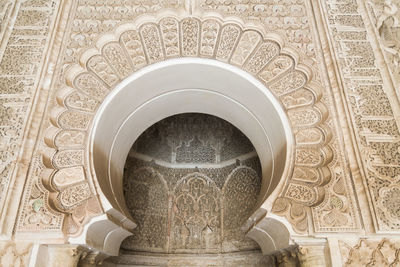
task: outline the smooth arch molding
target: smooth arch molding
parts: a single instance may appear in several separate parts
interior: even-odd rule
[[[268,197],[275,198],[288,176],[293,139],[288,120],[280,104],[269,90],[261,83],[252,76],[236,67],[215,60],[195,58],[182,58],[169,60],[153,64],[138,71],[116,86],[103,102],[95,116],[89,142],[90,148],[88,157],[95,177],[101,190],[100,195],[103,206],[108,214],[130,220],[130,216],[125,204],[122,185],[124,164],[131,147],[140,134],[153,124],[169,116],[190,112],[204,113],[219,117],[231,123],[243,132],[253,144],[260,158],[262,169],[262,184],[258,207],[262,207]]]

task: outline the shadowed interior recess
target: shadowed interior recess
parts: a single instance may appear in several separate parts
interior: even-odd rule
[[[124,169],[124,194],[129,211],[138,226],[134,231],[134,235],[126,239],[121,247],[124,252],[185,253],[193,254],[242,252],[246,251],[261,254],[258,245],[252,240],[245,237],[244,232],[240,229],[255,207],[261,184],[261,165],[255,149],[247,137],[231,124],[215,116],[197,113],[186,113],[169,117],[148,128],[136,141],[130,151]]]

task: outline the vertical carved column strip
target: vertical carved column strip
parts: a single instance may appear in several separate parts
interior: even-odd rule
[[[20,1],[14,1],[5,1],[0,2],[2,9],[2,14],[0,14],[0,64],[3,57],[14,25],[16,17],[18,13],[20,5]],[[6,169],[8,167],[10,168],[12,164],[6,161],[2,160],[1,164],[0,179],[1,183],[0,190],[0,217],[3,212],[4,207],[5,199],[8,189],[10,176]],[[7,144],[0,141],[0,145],[4,151],[8,150]],[[0,125],[5,127],[5,118],[0,118]],[[0,89],[2,97],[6,96],[4,93],[6,88],[2,88]]]
[[[359,6],[360,14],[364,21],[365,27],[367,33],[370,38],[370,43],[374,51],[375,59],[376,64],[380,70],[382,77],[383,89],[385,93],[386,93],[391,104],[391,108],[393,109],[394,117],[397,123],[397,126],[400,130],[400,86],[395,87],[395,82],[390,74],[388,67],[388,63],[386,61],[375,30],[372,22],[367,10],[365,0],[356,0]]]
[[[50,86],[54,81],[53,76],[56,71],[55,67],[59,59],[60,51],[65,32],[66,25],[73,1],[69,0],[63,0],[58,7],[58,14],[55,15],[54,23],[51,29],[53,29],[51,34],[49,43],[51,44],[47,51],[47,62],[43,66],[40,80],[31,113],[29,123],[27,126],[26,140],[35,140],[38,136],[45,118],[44,112],[47,105],[50,94]],[[21,220],[21,212],[29,199],[29,195],[32,189],[32,181],[25,180],[25,176],[29,179],[35,179],[29,173],[35,172],[34,167],[38,164],[33,161],[37,160],[32,155],[38,148],[38,144],[31,141],[27,141],[23,148],[24,150],[22,161],[27,163],[25,169],[20,169],[18,177],[22,177],[24,178],[17,182],[21,185],[16,186],[17,191],[13,194],[21,199],[21,203],[19,212],[20,214],[18,220]],[[20,202],[14,201],[14,205],[17,206]],[[15,214],[17,212],[17,208],[15,207],[14,212]],[[22,193],[24,197],[20,197]]]
[[[339,67],[335,58],[335,53],[333,49],[332,36],[329,35],[329,31],[325,22],[326,18],[324,16],[323,8],[318,0],[310,0],[309,2],[313,15],[313,25],[315,36],[315,41],[321,50],[316,51],[317,55],[322,59],[320,64],[324,69],[321,73],[324,78],[325,83],[329,90],[327,90],[331,95],[335,102],[337,123],[342,130],[341,135],[342,140],[346,154],[346,166],[351,174],[352,180],[346,181],[352,188],[358,199],[357,203],[360,208],[357,213],[361,216],[358,223],[362,225],[369,232],[373,232],[373,225],[372,216],[368,204],[368,200],[366,191],[367,186],[363,178],[365,175],[361,166],[361,160],[355,150],[357,146],[357,142],[354,133],[354,127],[352,127],[350,111],[346,104],[346,99],[344,93],[343,82],[343,78],[338,70]],[[356,198],[352,194],[350,198]]]
[[[368,188],[367,193],[368,202],[376,231],[397,231],[400,226],[400,221],[397,214],[396,201],[391,196],[400,190],[395,178],[400,172],[400,161],[397,155],[397,145],[400,134],[397,118],[399,115],[399,108],[396,102],[396,96],[392,90],[387,88],[387,72],[380,66],[381,54],[376,53],[376,43],[371,38],[371,26],[369,22],[364,22],[365,10],[360,7],[360,2],[353,0],[340,1],[334,0],[319,2],[327,15],[326,23],[329,34],[332,38],[332,49],[339,66],[338,71],[340,75],[346,99],[345,103],[349,108],[358,150],[357,153],[360,158],[364,172],[363,181]]]
[[[3,199],[5,204],[0,216],[1,234],[5,239],[11,236],[26,176],[31,159],[34,143],[37,137],[37,126],[32,134],[31,127],[36,125],[37,121],[32,115],[38,102],[38,91],[44,87],[45,75],[44,70],[49,66],[46,60],[54,35],[56,19],[59,13],[59,2],[48,0],[40,4],[24,1],[16,3],[16,7],[20,7],[16,15],[12,30],[8,24],[10,32],[10,39],[5,47],[0,66],[0,82],[5,93],[3,107],[16,112],[3,119],[2,125],[9,120],[10,125],[4,125],[16,131],[3,135],[3,141],[7,141],[7,146],[13,144],[12,157],[6,160],[15,165],[4,166],[9,171],[8,191],[3,192]],[[16,57],[24,55],[21,59]],[[31,33],[37,31],[38,33]]]
[[[21,4],[20,0],[15,1],[9,0],[5,0],[7,1],[1,1],[4,3],[2,16],[0,19],[1,30],[0,31],[0,44],[1,42],[0,49],[0,63],[2,59],[11,34],[12,30],[14,26],[19,9]]]

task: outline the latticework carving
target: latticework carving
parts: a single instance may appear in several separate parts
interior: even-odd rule
[[[1,42],[0,53],[0,167],[0,207],[2,211],[1,218],[14,218],[8,214],[10,197],[13,193],[16,180],[23,179],[17,183],[24,184],[25,174],[16,174],[22,169],[25,163],[21,163],[22,148],[27,139],[26,132],[30,125],[30,118],[33,106],[38,89],[40,74],[45,67],[43,60],[46,56],[47,50],[51,41],[52,25],[56,19],[59,2],[52,0],[34,2],[30,1],[20,1],[5,0],[0,2],[0,38]],[[36,30],[30,30],[33,24]]]
[[[247,237],[241,228],[254,209],[261,186],[261,166],[254,148],[248,139],[237,129],[226,121],[209,115],[187,113],[170,117],[157,123],[145,131],[135,142],[125,165],[124,178],[124,193],[128,209],[138,225],[133,235],[123,242],[122,248],[131,252],[138,251],[173,253],[225,253],[239,251],[259,250],[258,245]],[[178,160],[179,150],[186,146],[189,155],[182,161]]]
[[[318,85],[310,81],[312,78],[310,69],[298,62],[298,57],[295,51],[286,47],[277,35],[266,36],[261,32],[252,29],[244,30],[242,25],[232,22],[223,22],[214,18],[200,19],[191,17],[184,19],[171,16],[150,22],[134,25],[127,24],[119,27],[111,38],[98,49],[87,50],[82,56],[82,65],[75,65],[69,68],[66,83],[57,95],[59,106],[53,108],[52,115],[53,126],[46,137],[50,140],[63,133],[69,133],[85,135],[96,108],[96,103],[121,80],[139,67],[135,62],[144,55],[147,64],[177,56],[175,50],[167,47],[170,42],[164,40],[167,30],[163,27],[163,34],[158,25],[169,24],[172,29],[168,38],[169,41],[175,34],[180,56],[210,57],[232,64],[240,63],[242,68],[256,76],[270,88],[286,109],[297,139],[303,138],[303,142],[299,142],[296,147],[294,176],[282,196],[290,203],[297,203],[302,207],[317,205],[323,198],[323,185],[329,181],[330,173],[326,166],[331,160],[332,151],[329,145],[329,127],[323,124],[328,112],[322,103],[318,102],[320,89]],[[85,148],[70,138],[64,138],[63,147],[58,147],[55,141],[51,143],[55,154],[47,154],[51,163],[48,167],[58,170],[62,168],[74,168],[85,165],[77,157]],[[306,181],[297,174],[306,172],[314,174],[313,182]],[[203,55],[200,51],[207,51],[205,46],[211,42],[214,51]],[[312,132],[312,141],[308,142],[304,140],[306,131]],[[56,205],[67,208],[72,205],[59,202],[59,198],[55,198]],[[245,49],[246,43],[258,41],[257,46],[252,43],[251,50]],[[216,34],[210,35],[205,31],[211,27]],[[87,179],[76,175],[77,182]],[[200,45],[189,45],[194,39]],[[136,37],[136,45],[130,42]],[[90,105],[93,111],[87,110]],[[64,147],[75,147],[67,150]],[[121,58],[127,58],[122,63]],[[93,101],[93,95],[97,100]]]
[[[193,10],[193,16],[183,15],[184,2],[180,1],[161,1],[150,3],[129,2],[123,7],[117,2],[105,0],[101,4],[83,1],[71,8],[71,18],[60,58],[61,66],[57,70],[57,80],[52,88],[55,94],[50,100],[43,125],[44,144],[38,144],[38,151],[44,155],[43,163],[47,169],[43,176],[44,185],[50,192],[50,206],[68,214],[93,196],[92,178],[85,161],[87,136],[96,109],[113,87],[128,75],[151,63],[184,56],[211,58],[237,66],[252,74],[267,85],[281,102],[285,109],[293,127],[296,144],[294,157],[296,158],[290,186],[286,186],[282,194],[285,209],[275,208],[276,212],[286,216],[293,224],[296,220],[307,226],[305,216],[296,216],[321,203],[324,207],[322,212],[312,209],[313,214],[318,220],[327,213],[323,187],[332,190],[331,177],[339,181],[338,173],[331,171],[343,163],[333,155],[342,149],[332,144],[333,125],[324,103],[329,102],[320,86],[320,74],[316,69],[315,64],[295,49],[289,49],[281,39],[288,39],[290,45],[297,46],[310,57],[315,58],[309,24],[304,3],[300,0],[293,6],[285,2],[257,3],[225,8],[223,3],[200,2],[196,5],[185,7]],[[338,211],[352,213],[349,207],[347,173],[340,173],[346,191],[343,195],[344,207]],[[177,14],[162,12],[154,17],[138,15],[144,13],[153,14],[163,8],[176,10]],[[290,206],[297,207],[297,203],[302,212],[289,213]],[[286,11],[298,14],[293,18],[284,19]],[[79,191],[67,188],[78,188],[81,194],[69,197],[70,193]],[[216,12],[236,17],[222,19]],[[305,22],[303,28],[295,27],[299,21]],[[268,12],[270,23],[262,19]],[[24,199],[31,198],[27,189]],[[305,199],[299,192],[307,192]],[[306,227],[302,229],[295,227],[297,231],[305,231]],[[352,224],[354,229],[354,218],[350,218]],[[212,15],[203,12],[213,11]],[[247,24],[237,17],[243,18]]]
[[[360,150],[360,156],[364,164],[365,177],[363,177],[370,198],[368,203],[373,215],[375,227],[379,231],[391,231],[400,229],[399,214],[395,211],[399,209],[398,180],[400,174],[399,131],[398,121],[399,115],[395,91],[391,96],[390,88],[383,80],[392,78],[385,75],[379,64],[381,58],[377,52],[377,44],[373,45],[368,38],[368,29],[371,19],[375,24],[376,35],[380,36],[383,48],[393,45],[392,50],[386,50],[385,52],[391,53],[392,60],[389,64],[390,68],[395,66],[398,55],[398,47],[396,19],[399,15],[394,1],[369,1],[361,3],[354,0],[345,1],[333,1],[325,7],[330,16],[328,25],[335,42],[335,51],[339,54],[338,63],[343,80],[347,103]],[[370,18],[367,13],[366,4],[374,6]],[[397,67],[392,70],[395,75]],[[346,20],[343,19],[343,14],[346,14]],[[398,92],[398,81],[395,88]],[[360,13],[358,9],[365,10]]]

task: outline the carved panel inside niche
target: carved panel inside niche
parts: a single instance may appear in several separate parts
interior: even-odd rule
[[[205,114],[188,113],[173,116],[158,122],[143,133],[133,145],[125,165],[124,176],[124,193],[127,206],[138,226],[134,231],[134,235],[126,239],[121,246],[125,251],[138,251],[172,253],[220,253],[242,251],[258,251],[259,247],[255,242],[245,237],[243,232],[240,228],[254,209],[261,184],[261,166],[254,148],[249,140],[236,128],[224,120]]]

